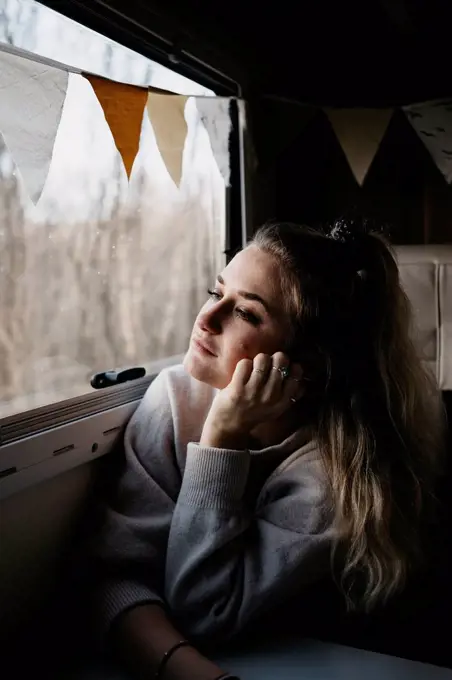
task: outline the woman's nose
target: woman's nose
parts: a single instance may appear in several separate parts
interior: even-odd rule
[[[199,316],[198,324],[201,330],[214,334],[217,334],[221,332],[221,310],[218,305],[214,304],[208,309],[201,313],[200,318]]]

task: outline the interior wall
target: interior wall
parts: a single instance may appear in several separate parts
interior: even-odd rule
[[[58,580],[58,575],[67,553],[73,533],[82,512],[94,478],[94,464],[85,464],[7,498],[0,503],[0,640],[8,639],[15,630],[24,623],[49,599]]]
[[[257,162],[254,174],[253,196],[254,222],[258,225],[269,219],[288,220],[320,227],[352,209],[388,225],[392,241],[399,244],[452,243],[452,188],[448,185],[401,110],[395,112],[362,187],[357,182],[326,115],[319,109],[305,124],[303,109],[296,105],[280,102],[258,101],[251,104],[252,130]]]

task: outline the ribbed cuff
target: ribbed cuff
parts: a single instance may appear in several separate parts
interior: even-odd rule
[[[154,603],[164,605],[163,599],[157,595],[150,589],[144,585],[138,582],[130,580],[118,580],[106,582],[98,593],[99,605],[98,609],[100,621],[99,620],[100,628],[99,633],[101,637],[106,637],[114,620],[123,612],[136,606],[141,605]]]
[[[194,443],[188,443],[186,465],[179,500],[187,504],[200,507],[211,507],[223,509],[241,504],[248,477],[250,465],[250,455],[248,451],[240,451],[207,447],[202,447]]]

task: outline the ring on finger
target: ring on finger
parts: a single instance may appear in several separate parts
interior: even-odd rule
[[[273,370],[280,372],[283,379],[289,376],[289,371],[288,367],[285,367],[273,366],[272,369]]]
[[[289,375],[290,370],[289,367],[288,367],[282,366],[284,367],[272,367],[274,371],[275,370],[276,370],[280,372],[283,379],[286,379]]]

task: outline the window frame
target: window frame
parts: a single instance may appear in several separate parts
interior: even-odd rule
[[[217,96],[241,96],[242,92],[241,84],[209,64],[204,60],[191,54],[188,46],[182,45],[189,42],[185,39],[171,38],[167,36],[177,36],[180,32],[178,26],[168,25],[168,20],[162,19],[158,12],[146,3],[142,9],[152,16],[154,31],[116,6],[123,3],[117,0],[57,0],[37,0],[41,4],[130,49],[216,92]]]
[[[147,375],[143,378],[68,399],[0,418],[0,455],[4,447],[90,417],[137,402],[141,399],[149,385],[162,368],[179,363],[184,355],[177,355],[157,361],[143,362],[147,369]],[[154,44],[154,34],[144,42],[138,31],[139,26],[134,24],[137,34],[109,22],[104,25],[107,30],[99,30],[99,12],[95,13],[97,24],[88,18],[92,12],[76,0],[64,0],[60,2],[40,1],[40,3],[131,49],[145,57],[153,60],[207,87],[214,88],[218,96],[238,96],[240,87],[228,79],[214,81],[207,75],[208,69],[204,65],[201,71],[193,70],[191,64],[173,63],[170,59],[170,48],[166,45],[166,60],[162,62],[161,45]],[[231,102],[230,170],[230,186],[226,188],[226,214],[224,254],[228,263],[240,248],[245,245],[248,231],[242,198],[245,186],[243,154],[244,137],[241,129],[238,102],[232,97]],[[55,64],[56,62],[28,52],[29,56],[43,63]],[[0,465],[0,483],[6,469]],[[121,367],[105,366],[103,370],[107,371]],[[105,3],[96,1],[96,6],[101,5],[107,11]],[[68,69],[73,72],[81,71],[68,65]],[[7,45],[16,53],[23,52]]]

